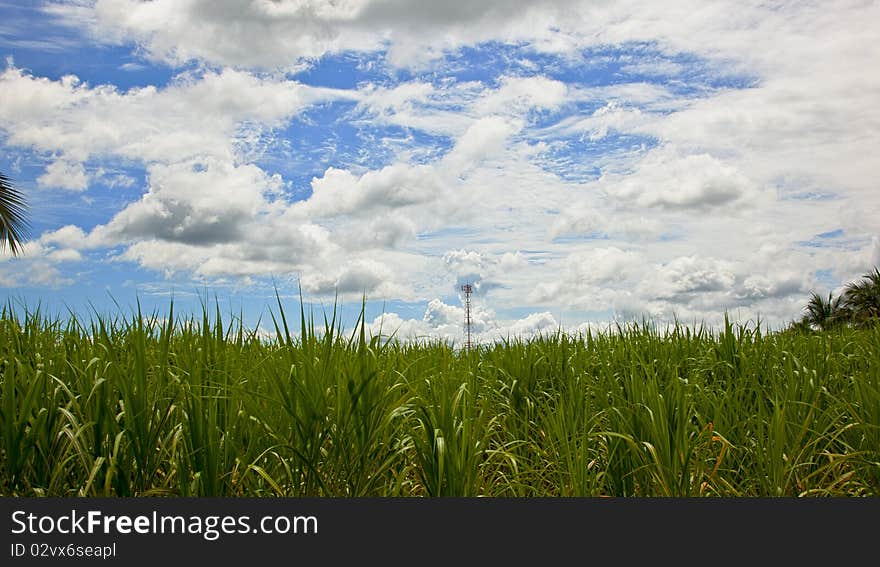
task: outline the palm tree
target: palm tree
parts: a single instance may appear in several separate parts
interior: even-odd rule
[[[842,301],[841,297],[834,298],[830,292],[827,299],[812,291],[810,299],[806,307],[806,313],[803,318],[804,322],[812,327],[821,330],[828,330],[841,324],[847,319],[847,310]]]
[[[860,281],[852,282],[847,285],[843,294],[843,302],[845,307],[849,312],[853,323],[858,326],[866,326],[880,321],[880,270],[876,266],[873,271],[863,276]]]
[[[26,204],[23,194],[13,185],[11,180],[0,171],[0,250],[8,245],[13,255],[18,255],[21,251],[23,243],[27,235],[28,223],[25,215],[26,209]]]

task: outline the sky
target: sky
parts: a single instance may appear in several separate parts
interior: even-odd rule
[[[462,340],[462,283],[474,283],[474,333],[481,342],[562,330],[577,332],[634,320],[716,325],[725,318],[777,328],[800,316],[811,291],[830,294],[880,264],[880,1],[576,0],[69,0],[24,2],[0,0],[0,166],[30,203],[31,236],[20,258],[0,250],[0,298],[19,306],[60,313],[108,313],[144,309],[201,312],[202,303],[215,304],[253,329],[269,330],[277,293],[286,309],[298,314],[300,296],[319,313],[337,304],[350,327],[365,297],[370,330],[403,338]]]

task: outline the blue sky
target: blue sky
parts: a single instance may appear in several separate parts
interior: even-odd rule
[[[880,53],[877,4],[860,2],[794,3],[770,7],[760,2],[687,2],[503,1],[433,3],[423,1],[185,0],[0,2],[0,169],[12,177],[31,202],[32,238],[18,259],[0,251],[0,288],[6,299],[55,312],[130,309],[137,297],[147,309],[165,310],[171,297],[182,310],[198,310],[206,295],[253,326],[266,325],[276,287],[293,308],[300,289],[309,304],[330,305],[339,293],[349,322],[366,293],[370,326],[404,335],[461,339],[460,283],[476,282],[476,325],[480,340],[566,328],[573,331],[633,318],[717,322],[729,311],[735,319],[781,325],[798,316],[810,291],[832,291],[880,263],[880,199],[877,192],[880,80],[872,70]]]

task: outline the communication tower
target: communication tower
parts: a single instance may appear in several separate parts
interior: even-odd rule
[[[472,347],[472,327],[471,304],[471,295],[473,291],[473,287],[469,282],[461,286],[461,291],[464,292],[464,322],[466,334],[465,348],[470,351]]]

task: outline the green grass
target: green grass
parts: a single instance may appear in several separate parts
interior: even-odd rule
[[[270,341],[206,309],[199,319],[183,319],[172,311],[83,321],[47,317],[38,310],[18,313],[8,305],[0,314],[0,491],[5,496],[774,496],[880,496],[880,328],[775,333],[729,324],[719,331],[679,326],[659,331],[647,324],[624,326],[608,333],[504,341],[466,353],[440,342],[400,343],[366,335],[362,318],[351,332],[341,329],[335,312],[317,324],[300,309],[301,334],[293,335],[280,302],[273,316],[276,338]]]

